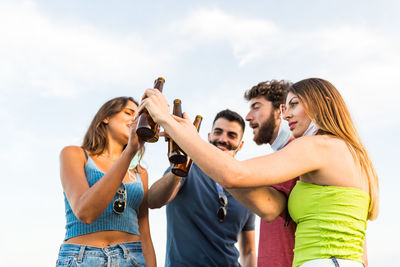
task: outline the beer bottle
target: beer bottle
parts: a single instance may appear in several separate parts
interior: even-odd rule
[[[169,138],[168,153],[168,157],[170,162],[173,163],[178,164],[186,162],[187,158],[187,156],[172,139],[173,138]],[[181,118],[182,118],[182,112],[181,101],[180,99],[176,99],[174,100],[173,111],[173,115],[177,116]]]
[[[172,169],[171,168],[172,173],[176,175],[176,176],[185,177],[187,176],[190,170],[192,163],[192,159],[189,159],[191,158],[187,156],[187,158],[186,162],[179,164],[173,164]],[[196,128],[198,132],[199,131],[202,120],[202,116],[198,115],[197,115],[193,124]]]
[[[146,109],[144,109],[140,115],[136,130],[136,134],[138,135],[140,139],[146,142],[150,142],[153,143],[158,141],[159,125],[153,121],[153,120]],[[165,82],[165,78],[160,77],[155,80],[154,84],[154,88],[158,89],[161,93],[163,90],[163,86]]]

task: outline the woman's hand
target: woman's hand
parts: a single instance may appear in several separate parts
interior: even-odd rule
[[[138,117],[135,117],[134,119],[133,117],[130,126],[130,136],[127,145],[128,146],[131,148],[134,153],[134,154],[142,148],[144,144],[144,142],[139,139],[136,133],[136,129],[138,121]]]
[[[146,90],[142,98],[142,101],[139,106],[139,115],[145,108],[155,122],[161,125],[166,121],[171,118],[170,109],[169,105],[165,97],[159,90],[155,89],[146,89]]]

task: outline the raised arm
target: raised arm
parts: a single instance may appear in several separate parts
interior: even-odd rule
[[[160,208],[168,203],[174,199],[177,194],[179,190],[180,186],[181,177],[175,175],[170,171],[157,181],[153,183],[148,192],[147,201],[148,205],[150,209]]]
[[[82,148],[74,146],[64,147],[60,155],[60,173],[63,189],[70,205],[76,217],[84,223],[89,224],[98,218],[103,212],[112,200],[126,173],[130,163],[136,151],[128,146],[122,153],[120,157],[105,174],[104,177],[97,182],[90,188],[84,171],[84,167],[86,160]]]
[[[238,161],[217,148],[201,139],[196,130],[184,113],[184,119],[170,115],[167,101],[163,95],[153,89],[148,89],[144,95],[148,97],[142,101],[140,108],[146,108],[155,121],[161,125],[175,141],[193,160],[206,174],[227,189],[234,188],[259,187],[281,183],[304,174],[321,168],[324,158],[319,155],[315,145],[311,140],[312,137],[302,137],[292,142],[282,150],[266,156],[259,157],[244,161]],[[301,150],[301,158],[299,155]]]

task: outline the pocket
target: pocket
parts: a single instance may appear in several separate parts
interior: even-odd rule
[[[77,258],[74,256],[59,256],[59,257],[56,262],[56,267],[69,267],[73,266],[74,260]]]
[[[129,260],[132,265],[138,267],[142,267],[146,266],[144,257],[142,252],[136,252],[134,253],[130,252],[128,258],[129,256]]]

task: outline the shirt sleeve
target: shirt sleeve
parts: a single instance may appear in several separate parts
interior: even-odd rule
[[[295,185],[298,179],[299,178],[295,178],[295,179],[290,180],[283,183],[277,184],[272,186],[272,187],[281,192],[285,194],[286,197],[289,197],[290,193]]]
[[[255,230],[255,215],[254,213],[249,211],[249,214],[248,219],[246,223],[242,229],[242,231],[250,231]]]

